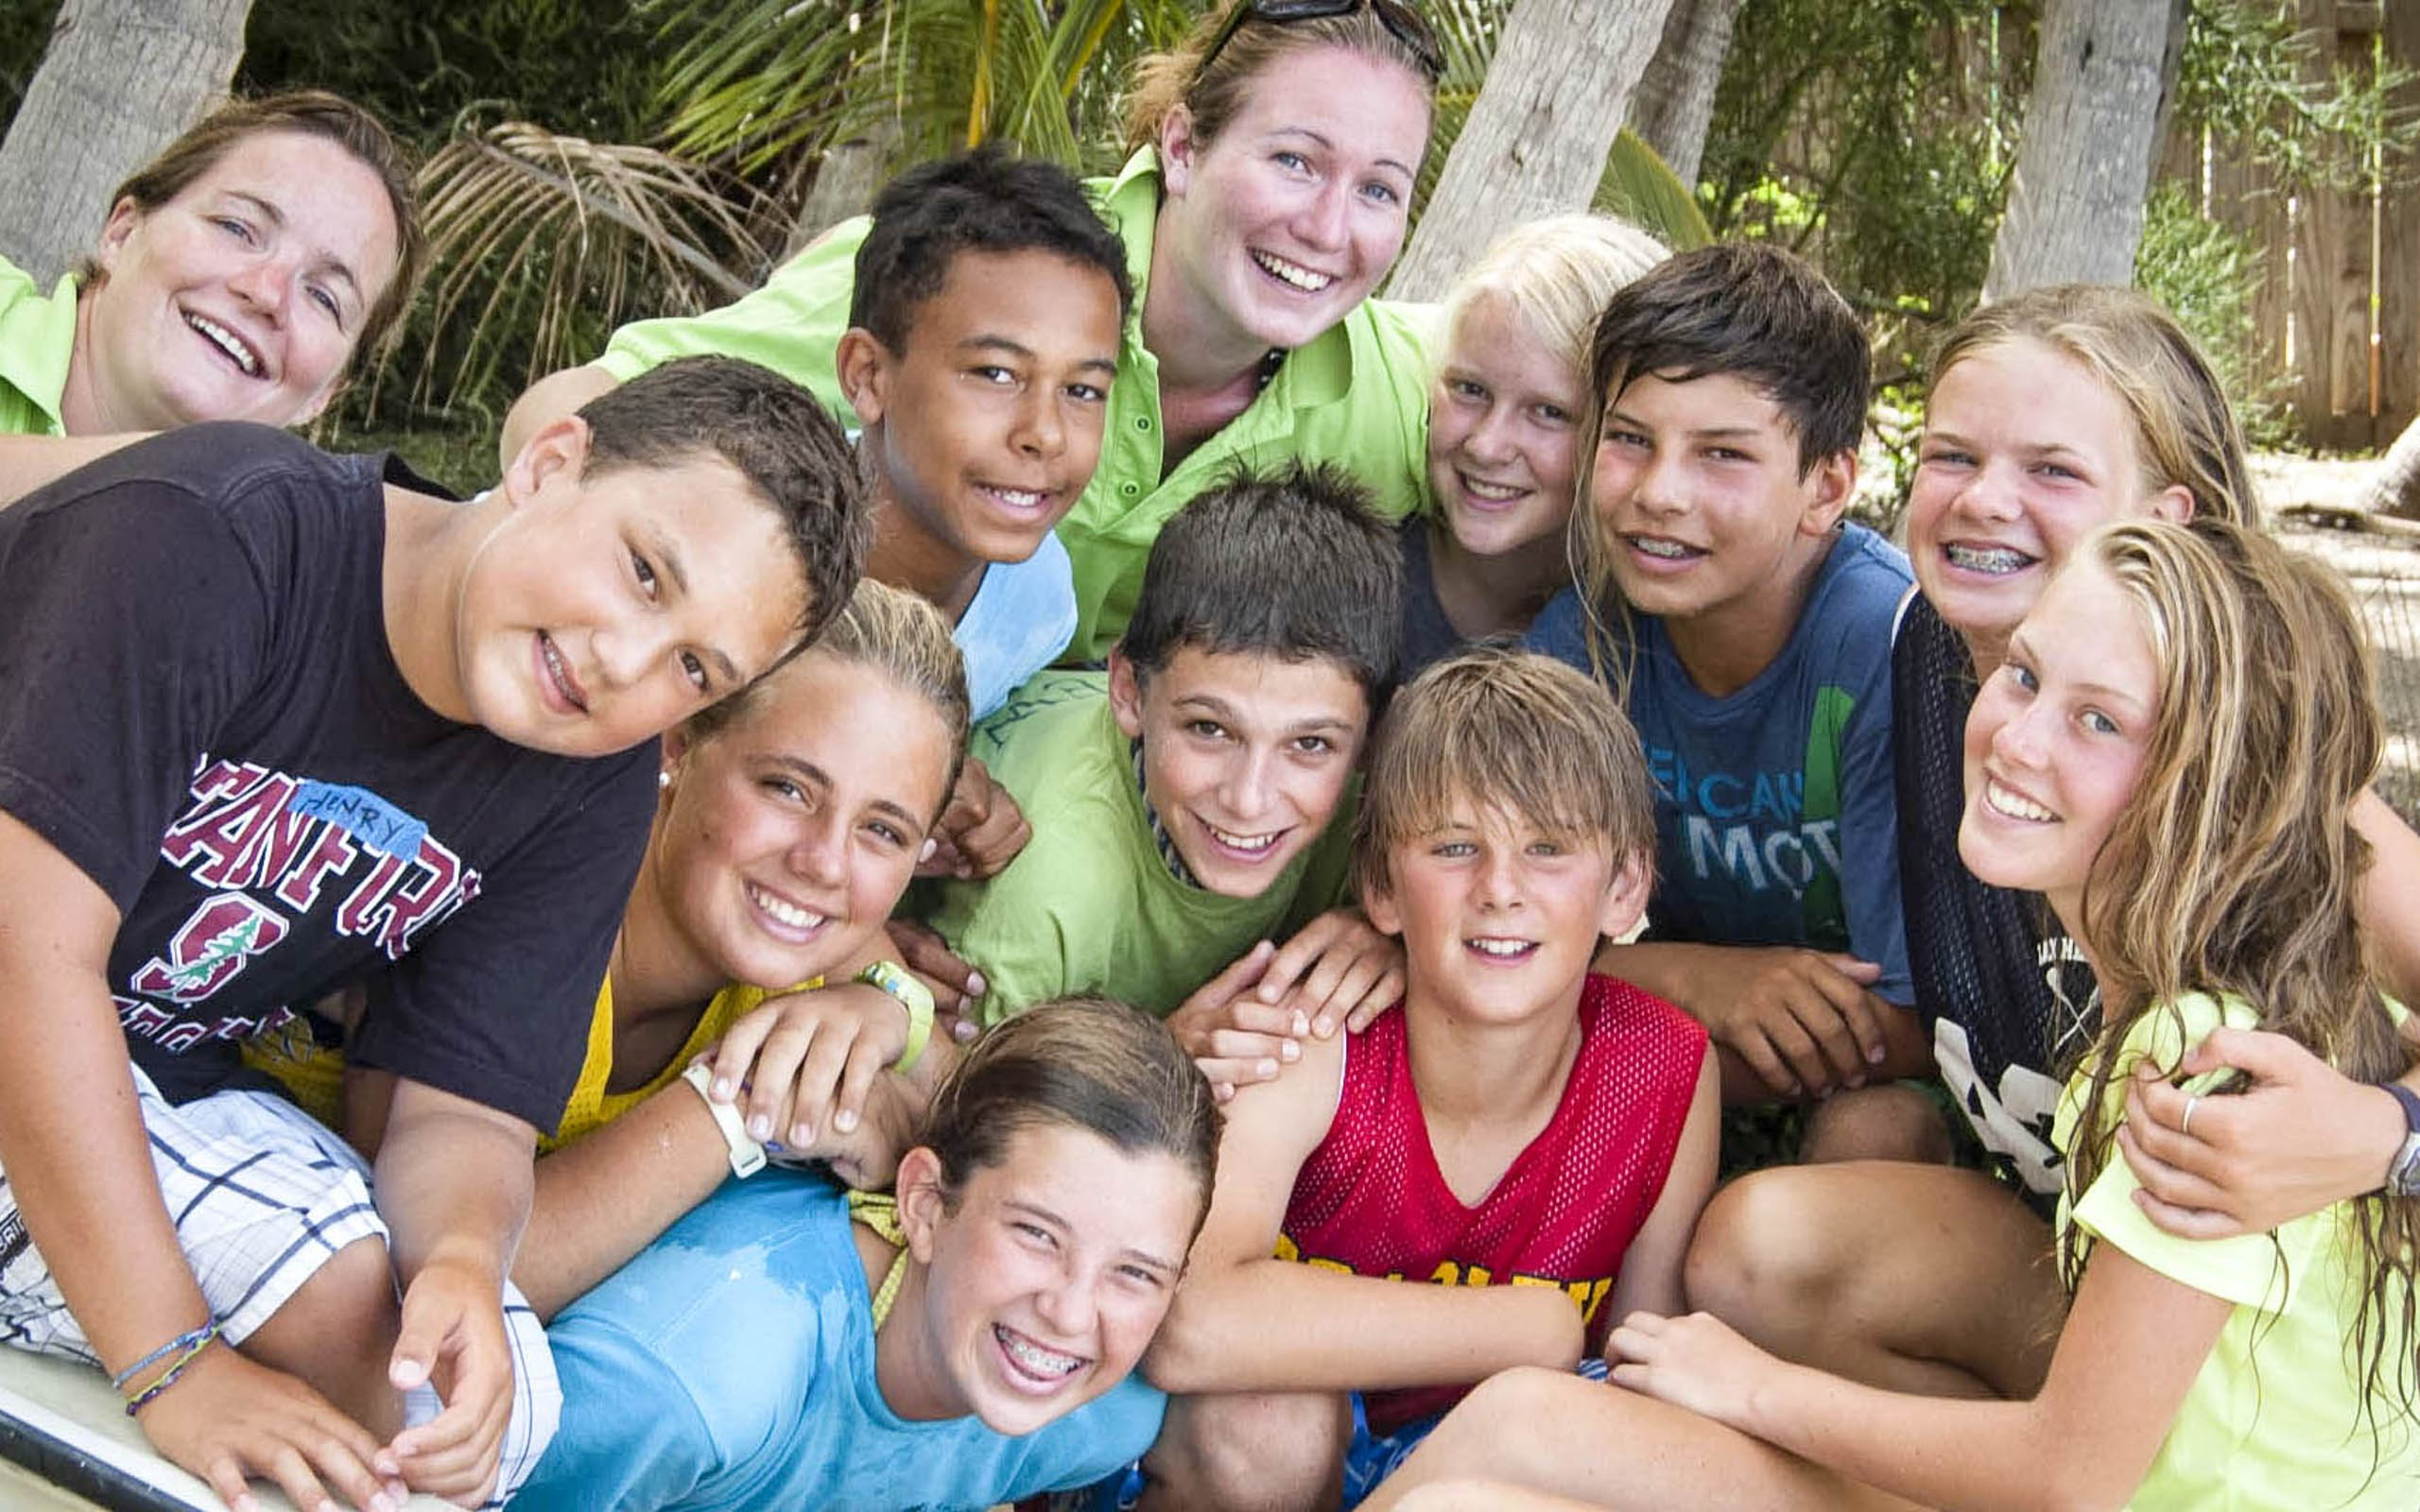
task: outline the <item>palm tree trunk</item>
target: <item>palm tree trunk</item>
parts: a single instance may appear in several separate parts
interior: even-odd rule
[[[1639,84],[1631,111],[1631,128],[1653,148],[1685,184],[1695,187],[1718,89],[1741,0],[1674,0],[1658,46]]]
[[[1395,299],[1432,300],[1440,297],[1463,267],[1503,229],[1539,215],[1585,208],[1591,203],[1635,85],[1652,54],[1672,0],[1516,0],[1504,24],[1487,77],[1387,292]]]
[[[43,284],[76,265],[95,245],[109,210],[108,194],[224,94],[239,60],[251,0],[63,0],[48,46],[0,149],[0,249]]]
[[[2364,507],[2404,519],[2420,519],[2420,418],[2408,424],[2380,460],[2364,497]]]
[[[2157,141],[2169,49],[2179,42],[2185,0],[2046,0],[2039,25],[2038,59],[2006,214],[1996,238],[1983,297],[1995,301],[2030,287],[2069,282],[2130,284]]]

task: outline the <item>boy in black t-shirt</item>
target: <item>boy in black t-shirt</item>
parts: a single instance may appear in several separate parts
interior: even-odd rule
[[[655,734],[789,655],[851,592],[864,546],[863,484],[838,427],[807,393],[752,365],[715,357],[666,366],[533,437],[494,490],[459,505],[385,482],[376,459],[329,456],[258,426],[198,425],[107,455],[0,513],[0,1340],[99,1363],[160,1450],[240,1504],[248,1474],[274,1478],[298,1504],[388,1504],[407,1487],[474,1502],[508,1493],[550,1435],[555,1400],[542,1337],[504,1281],[528,1201],[534,1126],[552,1126],[579,1067],[588,1018],[654,805]],[[374,1208],[359,1159],[277,1096],[244,1086],[236,1040],[352,983],[368,990],[350,1057],[400,1077],[377,1159]]]

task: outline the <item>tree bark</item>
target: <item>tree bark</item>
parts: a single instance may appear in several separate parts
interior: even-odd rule
[[[1695,189],[1719,85],[1741,0],[1673,0],[1658,46],[1640,81],[1631,109],[1630,127],[1660,155],[1680,180]]]
[[[2167,52],[2183,0],[2048,0],[2043,10],[2036,69],[2004,219],[1996,238],[1983,298],[1996,301],[2032,286],[2072,282],[2129,284],[2140,237],[2161,111]]]
[[[1485,81],[1387,292],[1395,299],[1438,299],[1461,271],[1502,229],[1540,215],[1586,208],[1591,202],[1633,92],[1653,50],[1671,0],[1516,0],[1502,28]]]
[[[2403,431],[2378,462],[2362,503],[2366,508],[2405,519],[2420,519],[2420,419],[2415,419]]]
[[[64,0],[45,51],[0,149],[0,250],[45,284],[91,252],[109,212],[108,194],[225,94],[240,57],[251,0]]]

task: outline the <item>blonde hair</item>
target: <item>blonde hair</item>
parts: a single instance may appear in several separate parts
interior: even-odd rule
[[[1163,122],[1180,104],[1191,112],[1194,140],[1206,146],[1241,110],[1255,75],[1290,52],[1337,46],[1397,63],[1420,82],[1424,98],[1433,108],[1436,85],[1412,48],[1392,31],[1373,6],[1365,3],[1339,15],[1276,23],[1247,14],[1228,34],[1230,12],[1253,0],[1233,0],[1208,10],[1173,50],[1146,56],[1137,62],[1125,104],[1129,149],[1156,144]],[[1223,34],[1227,38],[1206,70],[1202,61]]]
[[[1617,217],[1587,212],[1541,217],[1516,226],[1494,243],[1458,280],[1443,301],[1443,327],[1449,334],[1465,311],[1483,297],[1500,301],[1519,317],[1529,334],[1557,353],[1576,377],[1575,389],[1586,387],[1590,331],[1612,294],[1669,256],[1668,249],[1645,231]]]
[[[1434,663],[1396,696],[1374,740],[1367,782],[1354,834],[1353,874],[1357,896],[1392,891],[1392,850],[1445,825],[1458,804],[1504,810],[1547,831],[1602,848],[1617,861],[1653,847],[1652,789],[1638,734],[1602,684],[1561,662],[1499,642],[1483,642]]]
[[[2239,524],[2213,517],[2187,525],[2131,520],[2087,536],[2074,558],[2107,575],[2133,607],[2159,666],[2158,706],[2135,789],[2094,861],[2083,894],[2082,923],[2100,989],[2100,1026],[2088,1057],[2090,1085],[2067,1156],[2067,1192],[2078,1198],[2111,1162],[2117,1126],[2116,1052],[2138,1022],[2194,992],[2229,995],[2251,1005],[2262,1028],[2290,1037],[2350,1078],[2370,1083],[2400,1074],[2411,1058],[2378,994],[2355,910],[2370,851],[2349,818],[2378,764],[2383,735],[2359,613],[2333,573]],[[2377,1434],[2377,1400],[2391,1387],[2407,1416],[2420,1381],[2411,1273],[2420,1259],[2420,1200],[2372,1194],[2353,1202],[2347,1227],[2359,1242],[2362,1302],[2349,1344],[2368,1381],[2370,1429]],[[2090,1240],[2076,1228],[2063,1241],[2062,1267],[2071,1283],[2079,1277]]]
[[[2037,341],[2084,368],[2126,407],[2134,426],[2146,494],[2181,485],[2192,494],[2195,515],[2256,524],[2257,511],[2241,430],[2218,377],[2190,336],[2156,301],[2131,287],[2067,284],[2033,289],[1971,313],[1954,328],[1935,353],[1932,386],[1964,357],[2021,338]]]
[[[745,720],[759,699],[759,692],[774,678],[797,675],[792,669],[817,653],[878,672],[902,688],[923,698],[942,722],[949,744],[948,780],[942,786],[942,802],[956,784],[972,717],[962,655],[954,642],[948,618],[923,597],[868,578],[860,579],[846,605],[802,654],[735,694],[690,716],[682,729],[693,746],[712,741]]]

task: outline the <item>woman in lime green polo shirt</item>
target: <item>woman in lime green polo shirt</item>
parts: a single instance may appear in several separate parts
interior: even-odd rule
[[[286,427],[314,419],[336,391],[354,352],[374,344],[407,304],[423,253],[408,162],[384,128],[365,111],[331,94],[306,92],[229,103],[204,117],[117,189],[95,254],[46,295],[26,272],[0,257],[0,434],[95,435],[164,429],[205,420],[245,420]]]
[[[1402,0],[1229,0],[1179,48],[1140,65],[1130,108],[1132,154],[1118,177],[1093,184],[1103,216],[1123,239],[1137,297],[1112,391],[1099,468],[1058,531],[1072,558],[1080,622],[1067,659],[1101,660],[1130,616],[1150,544],[1167,517],[1232,464],[1300,457],[1347,465],[1395,516],[1416,507],[1425,472],[1428,310],[1368,301],[1401,249],[1415,175],[1425,151],[1441,57],[1425,22]],[[845,415],[832,354],[849,321],[853,263],[866,222],[845,222],[774,272],[766,287],[717,312],[624,326],[596,363],[545,378],[516,404],[504,431],[507,455],[530,430],[618,382],[675,356],[711,351],[754,359],[804,384]]]

